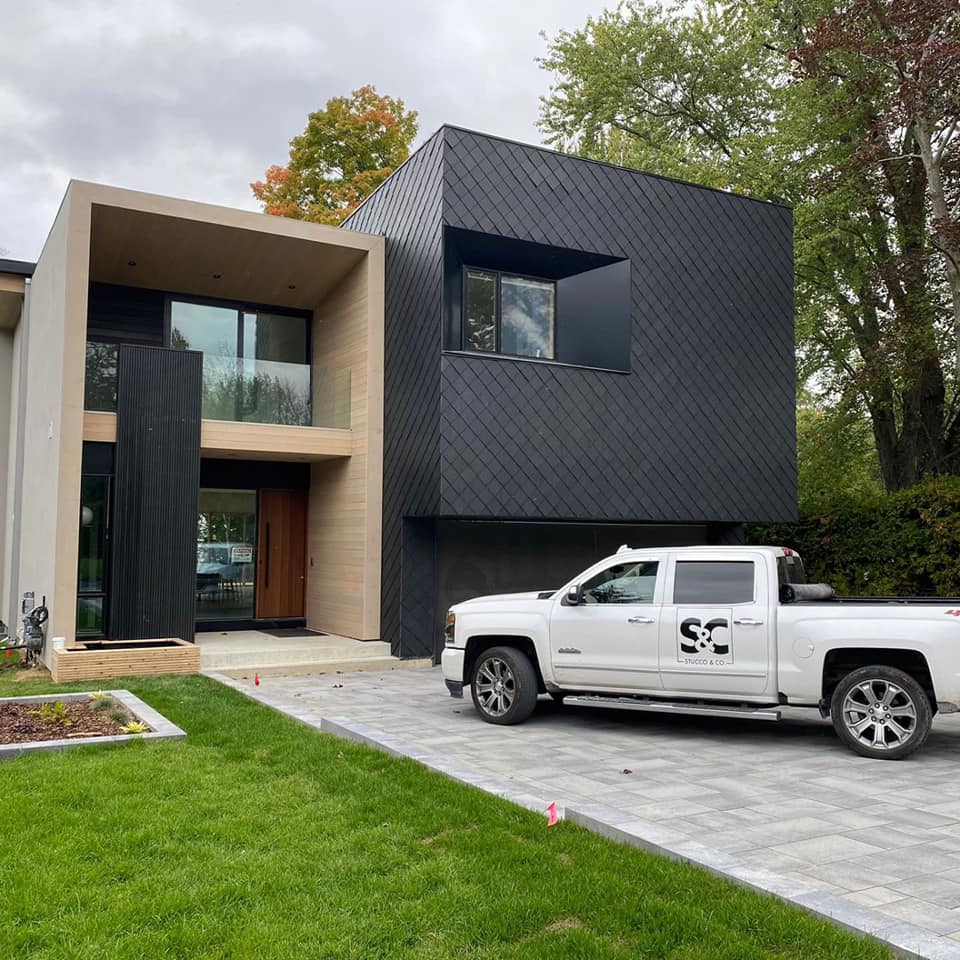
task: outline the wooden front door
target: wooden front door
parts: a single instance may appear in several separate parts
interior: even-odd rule
[[[256,618],[304,617],[305,601],[306,526],[307,522],[307,491],[261,489],[259,493],[258,516],[258,539],[256,583]]]

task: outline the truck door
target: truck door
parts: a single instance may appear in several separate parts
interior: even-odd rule
[[[770,644],[773,628],[763,556],[745,552],[734,559],[719,551],[715,557],[705,553],[686,558],[677,554],[668,575],[660,628],[660,671],[665,691],[675,695],[702,694],[760,696],[770,692],[767,686],[776,686],[770,675]]]
[[[556,680],[565,687],[584,690],[645,691],[654,692],[660,689],[658,643],[660,624],[660,606],[665,555],[648,555],[643,557],[611,562],[598,571],[594,570],[581,584],[582,602],[578,605],[565,605],[557,598],[551,615],[550,636],[551,657]]]

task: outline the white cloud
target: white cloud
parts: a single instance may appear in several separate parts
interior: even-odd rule
[[[372,0],[351,4],[326,0],[110,0],[34,0],[5,14],[4,56],[0,61],[0,246],[16,257],[36,258],[70,176],[255,209],[248,185],[272,163],[285,161],[288,140],[303,129],[307,113],[367,82],[421,112],[421,140],[445,121],[533,142],[539,99],[551,80],[533,61],[545,48],[538,31],[578,26],[602,7],[602,0],[490,0],[484,4],[469,0]]]

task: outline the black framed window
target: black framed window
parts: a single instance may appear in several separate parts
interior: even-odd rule
[[[310,317],[302,313],[288,313],[214,301],[171,298],[168,307],[169,341],[173,348],[196,350],[203,352],[203,383],[202,416],[207,419],[307,426],[312,424],[312,389],[310,355]]]
[[[108,574],[108,556],[111,478],[107,476],[83,474],[81,478],[81,494],[80,503],[76,631],[78,635],[103,636],[106,632],[106,609]]]
[[[556,286],[555,281],[465,266],[463,298],[463,343],[466,350],[552,360],[555,356]]]

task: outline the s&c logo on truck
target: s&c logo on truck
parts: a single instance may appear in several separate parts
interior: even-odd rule
[[[698,618],[687,618],[680,623],[679,658],[682,662],[709,665],[720,665],[733,661],[729,629],[729,621],[723,617],[710,620],[705,624]]]

